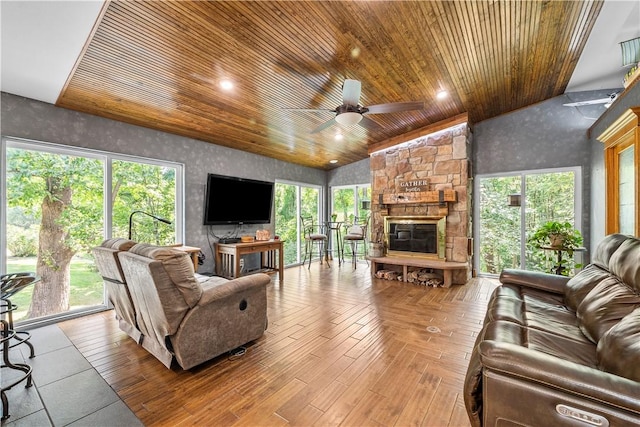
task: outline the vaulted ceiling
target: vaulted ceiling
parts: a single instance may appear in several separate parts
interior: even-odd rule
[[[330,159],[338,159],[338,167],[367,157],[369,148],[397,136],[467,112],[472,123],[477,122],[563,94],[601,8],[602,1],[489,1],[187,1],[157,2],[113,1],[106,3],[91,36],[56,104],[64,107],[312,167],[331,169]],[[424,101],[424,110],[367,115],[381,127],[369,130],[357,124],[346,129],[337,124],[314,134],[310,132],[336,114],[326,111],[293,111],[286,108],[332,109],[342,104],[342,84],[346,78],[361,81],[361,106],[394,102]],[[232,90],[222,90],[218,84],[226,78],[234,83]],[[444,89],[448,97],[438,101],[435,95]],[[345,137],[341,141],[334,138],[338,131]]]

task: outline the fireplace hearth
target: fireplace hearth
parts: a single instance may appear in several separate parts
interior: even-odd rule
[[[384,233],[387,252],[387,256],[405,256],[420,257],[432,259],[445,259],[446,239],[446,217],[408,216],[388,216],[384,218]]]

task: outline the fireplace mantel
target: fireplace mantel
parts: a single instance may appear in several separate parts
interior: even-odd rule
[[[416,192],[410,192],[387,194],[381,194],[381,204],[397,204],[422,203],[427,204],[434,203],[443,204],[447,202],[457,202],[457,194],[455,190],[451,190],[440,190]]]

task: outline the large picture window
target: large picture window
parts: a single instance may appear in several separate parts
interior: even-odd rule
[[[102,280],[95,267],[90,249],[110,237],[128,237],[130,213],[139,210],[167,219],[171,224],[160,223],[147,216],[136,217],[134,240],[159,244],[171,244],[182,241],[182,228],[181,191],[183,168],[178,164],[131,157],[52,144],[3,138],[2,213],[2,227],[3,231],[1,269],[7,273],[27,271],[36,273],[40,279],[35,285],[20,292],[12,297],[12,303],[19,305],[13,320],[26,323],[104,308],[107,304]]]
[[[476,269],[482,274],[496,275],[506,268],[548,271],[550,267],[547,257],[541,255],[540,251],[533,251],[527,243],[527,237],[547,221],[569,222],[579,230],[581,213],[580,168],[566,168],[549,170],[519,172],[508,174],[478,176],[475,181],[475,192],[477,200],[475,216],[476,220]],[[576,252],[575,257],[582,256]]]

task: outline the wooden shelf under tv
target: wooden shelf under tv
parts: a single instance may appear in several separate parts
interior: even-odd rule
[[[246,274],[254,274],[258,272],[271,273],[277,272],[279,276],[279,283],[283,284],[283,256],[283,240],[269,240],[267,241],[258,241],[242,243],[216,243],[215,248],[216,275],[230,279],[234,279],[242,275],[240,264],[240,260],[242,255],[254,253],[261,253],[260,269]]]

